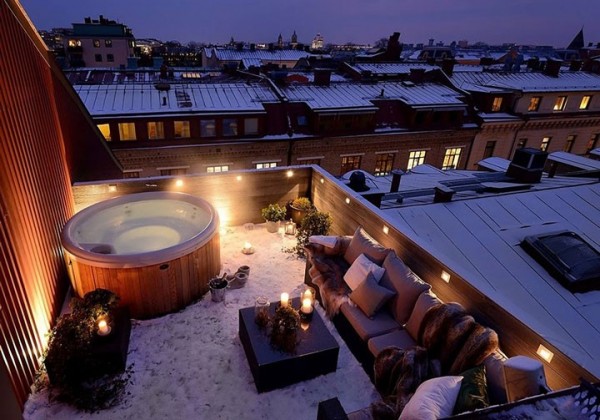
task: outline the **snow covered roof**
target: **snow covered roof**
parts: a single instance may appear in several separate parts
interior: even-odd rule
[[[93,117],[130,115],[188,113],[192,112],[201,113],[208,113],[265,112],[263,102],[278,102],[276,95],[266,84],[258,83],[207,83],[171,84],[169,91],[158,91],[153,84],[88,85],[77,85],[73,86],[75,90],[90,113]]]
[[[581,91],[600,91],[600,75],[579,71],[575,72],[569,71],[560,72],[558,77],[549,76],[539,72],[520,72],[516,73],[494,72],[454,72],[451,79],[456,86],[465,89],[476,86],[480,89],[487,89],[514,90],[526,92],[558,92]]]
[[[587,158],[570,153],[566,152],[559,151],[548,154],[548,160],[584,170],[591,171],[600,171],[600,161]]]
[[[594,149],[589,152],[591,155],[598,156],[600,157],[600,148],[596,148]]]
[[[533,185],[529,190],[498,194],[458,192],[450,203],[434,203],[430,196],[427,201],[412,200],[411,205],[382,208],[389,222],[416,242],[492,300],[512,314],[577,363],[596,376],[600,376],[600,353],[596,350],[600,339],[600,290],[574,294],[566,289],[520,247],[520,243],[525,236],[565,230],[573,231],[586,240],[596,249],[600,249],[600,183],[596,180],[562,177],[542,178],[542,183]],[[459,184],[468,182],[476,174],[465,171],[451,171],[445,174],[417,167],[402,177],[401,192],[416,187],[423,188],[429,178],[430,186],[445,179]],[[482,178],[502,175],[480,172]]]
[[[244,50],[226,49],[208,48],[204,50],[208,56],[212,57],[214,54],[218,60],[225,61],[240,61],[246,59],[252,59],[272,61],[289,61],[298,60],[302,58],[311,56],[312,54],[306,51],[294,50],[263,50],[259,49],[255,50]]]
[[[463,108],[467,105],[461,101],[462,95],[449,87],[439,84],[430,83],[405,85],[401,82],[388,82],[373,84],[345,83],[332,83],[328,86],[303,85],[289,86],[282,89],[290,101],[305,102],[312,110],[340,109],[362,107],[375,111],[376,109],[372,101],[381,100],[399,100],[413,107],[428,107]]]
[[[352,69],[358,73],[362,73],[364,71],[369,71],[374,75],[391,75],[410,74],[411,69],[424,69],[428,71],[439,69],[438,66],[421,63],[358,63],[350,66]]]

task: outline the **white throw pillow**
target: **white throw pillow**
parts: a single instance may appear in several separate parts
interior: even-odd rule
[[[377,283],[380,281],[385,271],[385,269],[370,261],[364,254],[360,254],[353,263],[344,275],[344,279],[352,291],[355,290],[366,278],[370,271]]]
[[[451,416],[460,390],[462,376],[444,376],[430,379],[420,384],[416,391],[404,408],[398,420],[435,420],[444,417]]]

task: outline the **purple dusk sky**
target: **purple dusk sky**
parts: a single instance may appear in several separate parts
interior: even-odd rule
[[[426,42],[430,38],[447,43],[464,39],[472,42],[532,44],[565,47],[583,26],[585,42],[600,43],[600,31],[597,20],[600,15],[600,1],[589,0],[371,0],[133,0],[21,0],[22,5],[38,29],[50,29],[54,27],[68,27],[88,16],[98,19],[99,14],[129,26],[137,38],[156,38],[164,41],[175,40],[185,43],[191,41],[221,43],[228,42],[230,38],[252,42],[274,42],[280,32],[287,41],[295,29],[301,43],[309,43],[316,33],[321,33],[327,43],[342,43],[349,42],[369,44],[396,31],[401,32],[401,42],[410,43]]]

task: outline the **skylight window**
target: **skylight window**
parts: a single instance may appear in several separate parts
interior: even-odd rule
[[[521,246],[566,288],[573,292],[585,292],[593,290],[600,290],[600,253],[577,234],[567,231],[563,231],[544,234],[528,236],[521,242]]]

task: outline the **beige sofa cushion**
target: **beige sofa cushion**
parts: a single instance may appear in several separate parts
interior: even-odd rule
[[[351,293],[349,297],[368,317],[373,317],[396,293],[378,284],[372,272],[369,272],[365,280],[353,291]]]
[[[386,311],[381,311],[377,313],[371,318],[365,315],[361,309],[348,303],[343,303],[340,308],[340,310],[363,341],[368,341],[369,339],[378,335],[384,334],[399,328],[399,326],[392,316]]]
[[[419,332],[420,326],[427,310],[441,302],[431,290],[427,290],[419,295],[409,319],[404,327],[414,340],[417,340]]]
[[[391,250],[382,246],[359,226],[356,230],[345,252],[344,259],[351,265],[360,254],[365,254],[370,260],[379,265],[381,265],[387,255]]]
[[[390,300],[388,307],[399,324],[402,325],[407,322],[412,312],[417,299],[422,292],[429,290],[431,286],[423,281],[403,263],[401,259],[396,256],[395,252],[391,251],[384,260],[383,265],[385,271],[381,280],[380,284],[385,287],[396,292],[396,297]]]
[[[388,347],[397,347],[403,349],[409,349],[416,346],[416,342],[408,333],[405,329],[398,329],[385,334],[374,337],[368,340],[368,345],[369,351],[376,357],[381,351]]]

